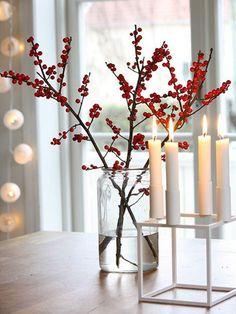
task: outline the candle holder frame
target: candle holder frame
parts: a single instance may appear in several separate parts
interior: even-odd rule
[[[139,302],[145,302],[175,305],[185,305],[203,307],[209,308],[236,295],[236,287],[216,286],[212,286],[212,233],[213,229],[218,228],[226,223],[230,223],[236,221],[236,216],[231,216],[230,220],[226,222],[222,221],[223,220],[213,222],[206,224],[190,224],[182,223],[175,225],[170,225],[166,223],[163,220],[151,219],[147,221],[137,223],[138,237],[138,294]],[[172,269],[172,283],[169,285],[150,292],[144,293],[143,282],[143,278],[144,274],[143,269],[143,261],[142,228],[145,227],[171,228],[171,241]],[[200,285],[179,283],[177,280],[177,253],[176,249],[177,245],[176,233],[176,229],[186,229],[203,230],[205,231],[206,253],[206,285]],[[191,301],[183,299],[167,298],[162,298],[160,295],[166,292],[172,291],[177,288],[189,290],[198,290],[205,291],[207,295],[206,301]],[[189,214],[183,213],[180,217],[191,217],[189,218],[206,217],[197,213]],[[213,292],[221,292],[225,294],[213,299]],[[213,214],[211,217],[215,217],[217,220],[217,215]]]

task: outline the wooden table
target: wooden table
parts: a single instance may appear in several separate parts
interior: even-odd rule
[[[138,303],[137,294],[137,274],[126,274],[104,273],[99,271],[97,248],[97,240],[95,235],[75,233],[40,232],[9,240],[0,242],[0,314],[12,313],[17,314],[52,314],[75,313],[83,314],[87,313],[96,314],[134,314],[142,313],[149,314],[153,313],[157,314],[197,314],[215,313],[236,314],[236,297],[232,298],[208,310],[204,308]],[[228,285],[236,282],[236,265],[235,261],[236,253],[235,243],[224,245],[220,242],[216,242],[217,263],[220,263],[215,279],[226,280]],[[202,257],[199,251],[203,244],[201,241],[195,246],[187,244],[187,257],[191,259],[190,264],[182,257],[185,277],[194,277],[198,279],[204,275],[201,267]],[[169,273],[168,269],[169,265],[168,250],[165,250],[161,257],[160,270],[147,274],[148,284],[156,282],[163,282]],[[194,271],[193,266],[198,266],[198,270]]]

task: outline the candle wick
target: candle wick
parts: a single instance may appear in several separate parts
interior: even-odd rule
[[[153,140],[156,141],[157,137],[158,136],[154,136]]]

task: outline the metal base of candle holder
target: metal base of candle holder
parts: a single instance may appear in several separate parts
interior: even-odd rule
[[[181,223],[177,225],[169,225],[163,220],[159,220],[151,219],[145,222],[137,223],[138,233],[138,287],[139,301],[143,302],[160,303],[164,304],[183,305],[206,307],[211,307],[231,297],[236,295],[236,287],[214,286],[212,284],[212,230],[228,223],[236,221],[236,216],[232,216],[230,220],[226,222],[220,221],[215,221],[205,224],[191,224]],[[172,283],[165,287],[144,294],[143,279],[144,274],[143,269],[143,258],[142,235],[142,227],[156,227],[171,228],[172,264]],[[177,270],[176,229],[186,229],[203,230],[205,231],[206,251],[206,285],[185,284],[177,282]],[[175,298],[175,293],[171,297],[167,298],[162,296],[161,295],[167,292],[174,292],[178,289],[203,291],[205,294],[205,301],[191,301],[184,299],[179,299]],[[181,217],[188,217],[192,218],[201,217],[205,217],[198,214],[181,214]],[[221,296],[213,296],[214,292],[221,292]],[[217,219],[217,215],[210,215],[213,219]]]

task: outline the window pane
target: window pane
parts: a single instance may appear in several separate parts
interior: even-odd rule
[[[161,46],[164,41],[169,45],[170,51],[173,57],[173,64],[176,69],[176,74],[180,83],[184,83],[189,77],[189,64],[191,57],[190,18],[189,0],[168,1],[160,0],[128,0],[126,1],[102,1],[86,2],[81,5],[80,12],[80,18],[83,23],[85,35],[83,36],[81,44],[82,49],[81,53],[83,57],[83,71],[92,73],[90,89],[90,99],[91,103],[98,103],[102,105],[103,109],[102,117],[113,117],[114,122],[118,121],[123,132],[128,131],[127,110],[126,104],[121,95],[118,82],[110,70],[106,67],[105,62],[110,62],[115,64],[118,72],[124,74],[127,80],[134,85],[137,76],[131,71],[127,69],[126,63],[134,61],[134,53],[132,43],[131,45],[132,38],[129,34],[134,28],[135,23],[139,26],[143,27],[143,54],[146,58],[150,58],[155,48]],[[147,87],[147,94],[154,92],[163,94],[169,90],[168,83],[170,76],[167,70],[160,67],[155,76],[150,81]],[[109,132],[110,130],[101,118],[93,126],[94,130],[100,132]],[[141,125],[139,131],[150,131],[151,123],[147,123],[146,126]],[[140,118],[143,111],[148,111],[144,104],[140,109]],[[185,127],[185,131],[191,131],[191,124]],[[124,118],[120,119],[121,114]]]
[[[232,84],[228,91],[221,98],[221,111],[225,120],[226,128],[227,132],[236,132],[236,89],[236,75],[235,71],[236,61],[235,55],[236,57],[236,0],[223,0],[223,13],[224,11],[223,20],[224,23],[223,28],[223,41],[220,46],[222,50],[221,53],[222,57],[221,62],[221,81],[224,81],[228,79],[232,80]]]

